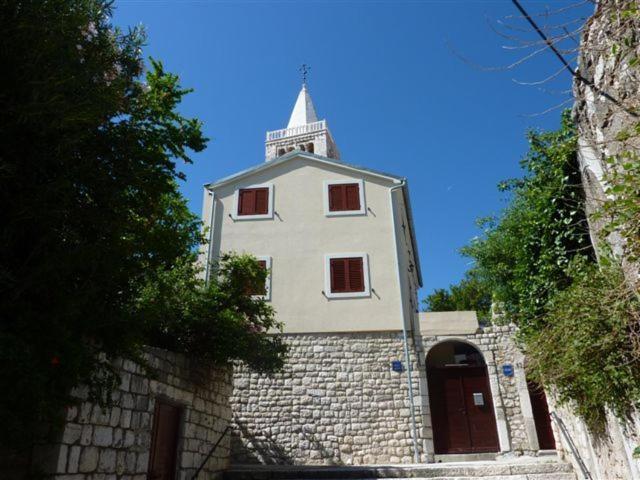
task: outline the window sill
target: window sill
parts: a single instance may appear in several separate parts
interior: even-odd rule
[[[364,291],[360,292],[325,292],[325,296],[329,299],[355,298],[366,298],[371,296],[369,291]]]
[[[236,214],[231,216],[234,221],[253,220],[260,220],[273,219],[273,214],[271,213],[267,213],[269,214],[249,215],[238,215]]]
[[[366,216],[366,211],[364,210],[346,210],[344,211],[333,211],[325,212],[325,216],[329,217],[350,216]]]

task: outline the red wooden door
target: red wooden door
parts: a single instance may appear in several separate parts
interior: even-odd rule
[[[497,431],[486,371],[485,367],[435,367],[428,370],[429,382],[429,392],[434,439],[435,454],[474,453],[495,452],[499,451]],[[474,400],[474,394],[482,394],[482,402],[478,399]],[[476,405],[476,403],[484,403],[484,405]]]
[[[472,451],[477,453],[486,452],[495,452],[499,451],[499,444],[492,400],[487,374],[486,367],[462,367],[461,372],[465,399],[466,415],[468,421]]]
[[[176,406],[166,403],[160,400],[156,400],[149,465],[149,469],[148,480],[175,480],[177,450],[180,422],[180,408]]]
[[[527,381],[528,388],[536,429],[539,446],[541,450],[553,450],[556,448],[548,405],[544,390],[536,383],[532,381]]]

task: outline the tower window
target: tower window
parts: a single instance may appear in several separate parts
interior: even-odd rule
[[[314,153],[314,144],[311,142],[307,144],[306,147],[307,152]]]
[[[284,148],[279,148],[281,149],[278,149],[277,155],[278,157],[283,156],[286,152]]]

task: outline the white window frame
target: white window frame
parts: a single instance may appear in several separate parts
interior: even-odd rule
[[[255,255],[255,258],[259,261],[265,261],[267,270],[268,270],[268,274],[265,280],[265,295],[252,295],[252,298],[257,299],[261,299],[266,301],[270,301],[271,297],[271,276],[272,260],[271,256],[263,255]]]
[[[369,270],[368,254],[361,252],[348,252],[346,253],[341,253],[325,254],[325,266],[324,279],[325,287],[324,291],[327,298],[355,298],[370,297],[371,293],[370,287]],[[330,263],[331,259],[344,258],[352,258],[354,257],[361,257],[362,259],[363,268],[364,290],[361,292],[331,292],[331,276]]]
[[[325,180],[323,183],[323,200],[325,216],[347,216],[366,215],[366,209],[364,187],[364,181],[361,179],[342,179],[340,180]],[[356,182],[359,186],[359,197],[360,209],[358,210],[330,211],[329,206],[329,186],[334,185],[351,184]]]
[[[237,187],[234,192],[233,211],[231,215],[234,220],[245,220],[268,219],[273,219],[274,185],[271,183],[263,183]],[[266,214],[246,215],[238,215],[239,195],[240,190],[247,189],[251,189],[253,188],[268,188],[268,210]]]

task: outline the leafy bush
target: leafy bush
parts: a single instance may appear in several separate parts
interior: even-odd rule
[[[526,338],[529,373],[548,385],[553,385],[560,401],[570,402],[578,413],[595,432],[601,431],[606,421],[606,409],[611,409],[619,418],[624,418],[640,399],[640,302],[635,292],[628,286],[619,267],[609,262],[604,262],[602,267],[578,259],[567,269],[572,281],[569,287],[553,296],[547,306],[545,316],[546,328],[531,332]]]

